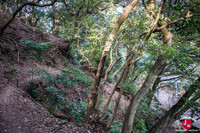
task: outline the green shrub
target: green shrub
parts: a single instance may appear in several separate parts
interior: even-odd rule
[[[112,127],[109,131],[109,132],[114,133],[121,133],[120,128],[122,127],[122,123],[119,121],[114,121],[112,125]]]
[[[40,44],[34,41],[26,39],[27,38],[24,38],[19,41],[23,44],[25,45],[20,49],[23,51],[24,51],[26,56],[32,56],[37,57],[35,58],[41,61],[43,60],[43,54],[48,52],[49,49],[52,44],[51,42],[44,43]]]
[[[69,118],[71,115],[73,119],[78,123],[82,122],[84,120],[86,107],[87,107],[87,104],[83,103],[85,102],[80,102],[78,101],[76,102],[70,102],[70,104],[66,105],[67,107],[70,111],[68,114]]]
[[[79,101],[67,103],[65,100],[66,94],[66,92],[60,91],[59,88],[55,87],[57,83],[57,86],[63,86],[66,88],[72,88],[76,85],[81,85],[87,87],[90,85],[91,81],[87,75],[78,68],[72,67],[65,67],[69,70],[60,70],[60,75],[53,76],[51,74],[44,70],[40,70],[30,71],[28,72],[34,75],[39,76],[39,78],[37,79],[39,83],[45,83],[46,87],[38,89],[38,85],[36,84],[30,84],[29,88],[29,92],[34,99],[42,104],[46,107],[49,112],[55,116],[54,113],[55,111],[59,111],[67,114],[69,118],[77,122],[78,123],[82,122],[85,115],[85,111],[87,104],[84,103]]]
[[[71,119],[74,120],[78,123],[82,122],[84,118],[85,114],[85,110],[87,106],[88,105],[82,102],[76,101],[78,102],[70,102],[68,105],[65,99],[66,94],[56,88],[52,86],[46,87],[41,90],[39,90],[37,89],[37,85],[33,84],[30,84],[29,88],[30,88],[29,92],[32,97],[38,102],[40,103],[46,107],[48,112],[52,114],[56,117],[54,112],[57,111],[63,112],[67,112],[67,116]]]
[[[151,108],[147,103],[147,101],[150,99],[145,98],[145,99],[141,101],[140,105],[138,107],[136,114],[136,121],[134,123],[135,127],[134,125],[135,128],[133,129],[143,131],[145,132],[145,130],[142,130],[146,128],[149,129],[157,122],[155,113],[154,112]],[[139,125],[137,124],[145,124],[141,126],[143,127],[142,128],[138,128]],[[145,121],[142,121],[143,120]]]
[[[5,69],[4,74],[8,74],[12,75],[13,73],[18,71],[18,68],[16,67],[11,67],[13,68],[9,68],[11,69],[6,71]]]
[[[148,131],[145,125],[145,121],[142,119],[134,126],[133,130],[136,132],[141,133],[146,133]]]
[[[63,86],[67,88],[71,88],[74,87],[74,86],[79,84],[86,87],[90,86],[91,82],[90,78],[83,72],[78,68],[72,67],[65,67],[69,70],[64,70],[60,69],[61,73],[62,74],[54,76],[47,72],[43,70],[28,71],[30,72],[28,73],[30,73],[37,76],[41,76],[42,77],[38,79],[39,82],[50,83],[58,84],[62,84]]]

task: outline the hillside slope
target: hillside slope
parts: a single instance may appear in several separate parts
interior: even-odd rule
[[[66,132],[66,133],[78,131],[81,132],[94,132],[95,125],[87,124],[87,123],[80,125],[71,121],[64,121],[59,119],[55,117],[49,112],[40,104],[33,99],[30,95],[27,90],[31,82],[37,82],[36,80],[39,76],[34,76],[29,72],[35,69],[39,69],[44,70],[52,75],[56,75],[60,74],[59,69],[65,69],[61,60],[54,59],[57,57],[61,56],[67,60],[66,56],[67,56],[70,44],[64,40],[57,37],[51,34],[41,32],[41,31],[36,28],[28,26],[20,21],[19,18],[15,18],[14,20],[5,31],[3,35],[0,39],[0,133],[40,133],[55,132]],[[27,46],[20,41],[24,38],[30,40],[39,46],[43,43],[47,42],[51,42],[53,45],[46,54],[39,55],[43,57],[40,61],[37,60],[37,56],[33,56],[33,54],[38,54],[38,51],[26,50],[26,51],[22,49]],[[0,10],[0,20],[4,19],[9,16]],[[47,62],[53,60],[55,61],[50,66]],[[72,97],[78,93],[72,91],[71,96]],[[99,130],[97,127],[95,130]]]
[[[84,123],[79,124],[75,121],[76,117],[70,116],[66,111],[56,111],[52,113],[52,111],[48,109],[47,103],[33,98],[29,92],[31,83],[39,85],[36,89],[43,91],[48,86],[53,86],[58,88],[58,90],[63,92],[66,94],[65,99],[68,103],[73,102],[75,103],[80,101],[80,98],[82,98],[81,102],[87,103],[89,91],[84,85],[84,83],[79,84],[80,80],[86,81],[82,78],[80,74],[82,70],[88,74],[85,75],[91,78],[92,80],[94,75],[83,67],[73,65],[69,63],[67,57],[70,44],[64,40],[48,33],[44,33],[36,28],[28,26],[20,21],[19,18],[15,18],[14,20],[5,31],[3,35],[0,39],[0,132],[5,133],[11,133],[15,132],[18,133],[28,133],[67,132],[65,133],[74,132],[105,132],[100,124]],[[37,81],[45,75],[39,75],[33,73],[37,71],[44,71],[53,77],[61,76],[63,71],[69,72],[69,68],[76,69],[79,71],[78,84],[75,85],[68,89],[61,84],[55,83],[53,84]],[[112,92],[113,85],[108,82],[105,87],[105,99]],[[38,49],[47,42],[51,42],[53,46],[46,49]],[[123,109],[128,103],[125,97],[123,95],[121,105]],[[125,112],[119,111],[117,118],[117,120],[121,120]],[[0,19],[8,17],[6,13],[0,11]],[[113,104],[117,97],[118,93],[116,91],[111,102]],[[65,118],[65,121],[58,118]],[[47,52],[43,53],[45,50],[49,50]],[[89,85],[91,87],[91,81]],[[30,45],[32,43],[35,45]],[[77,77],[70,77],[73,78]]]

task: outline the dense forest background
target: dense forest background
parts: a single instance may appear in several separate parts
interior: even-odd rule
[[[0,0],[0,132],[4,133],[23,132],[96,132],[129,133],[133,132],[144,133],[174,133],[178,130],[189,130],[200,131],[200,89],[200,11],[200,0],[194,0],[83,0]],[[186,128],[182,125],[186,119],[188,119],[193,123]]]

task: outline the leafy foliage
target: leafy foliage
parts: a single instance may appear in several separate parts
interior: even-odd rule
[[[67,102],[65,98],[67,94],[67,93],[60,88],[54,86],[58,86],[60,87],[63,85],[64,88],[72,89],[74,86],[79,84],[83,86],[88,87],[89,86],[91,82],[84,72],[83,72],[78,68],[72,67],[68,66],[70,67],[67,67],[68,71],[64,70],[60,70],[60,74],[55,76],[51,75],[51,74],[43,70],[30,71],[29,73],[34,74],[32,75],[40,76],[40,78],[38,78],[38,83],[42,83],[41,82],[46,84],[45,87],[40,88],[39,89],[37,84],[32,83],[29,87],[29,92],[34,99],[35,99],[47,108],[50,113],[57,117],[55,114],[56,110],[61,112],[66,113],[69,118],[69,119],[74,120],[79,123],[82,122],[85,115],[85,110],[87,105],[83,102],[79,101],[75,102]]]
[[[25,45],[21,48],[22,52],[23,50],[28,57],[28,55],[36,57],[36,59],[40,60],[41,62],[43,59],[43,54],[48,52],[49,49],[52,44],[51,42],[44,43],[40,44],[34,41],[26,39],[27,38],[21,39],[20,42]]]
[[[135,126],[133,130],[136,132],[142,133],[146,133],[148,131],[145,125],[145,124],[144,120],[141,119]]]
[[[85,103],[81,102],[71,102],[68,104],[65,99],[66,94],[63,92],[52,86],[46,87],[42,90],[38,90],[36,85],[32,84],[28,87],[30,88],[29,94],[30,92],[31,96],[46,107],[48,111],[56,117],[57,117],[55,114],[56,111],[67,112],[67,116],[71,119],[75,120],[78,123],[82,122],[85,115],[85,110],[87,105]]]
[[[91,83],[91,81],[88,76],[78,68],[67,66],[69,67],[65,67],[69,70],[68,71],[66,70],[60,70],[61,74],[59,75],[54,76],[47,72],[43,70],[29,71],[29,73],[30,73],[37,76],[41,76],[41,78],[38,78],[38,81],[41,82],[53,84],[63,84],[63,86],[67,88],[71,88],[75,86],[76,85],[80,84],[86,87],[88,87]]]
[[[142,102],[141,100],[140,106],[139,106],[137,111],[136,114],[136,121],[134,123],[135,127],[134,125],[134,131],[145,132],[148,130],[146,129],[150,129],[157,121],[155,113],[152,109],[147,103],[146,101],[151,99],[145,98]]]
[[[119,121],[114,121],[112,127],[109,131],[109,132],[114,133],[121,133],[120,128],[122,127],[122,123]]]
[[[73,118],[71,119],[73,119],[78,123],[82,122],[84,120],[85,112],[87,106],[88,105],[82,102],[78,101],[76,102],[71,102],[67,105],[66,105],[70,111],[68,115],[69,116],[73,116]]]

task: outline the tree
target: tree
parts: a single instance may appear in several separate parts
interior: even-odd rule
[[[189,102],[189,100],[195,102],[198,98],[199,100],[200,96],[198,94],[191,98],[191,97],[199,88],[200,79],[199,76],[196,82],[195,81],[180,99],[172,108],[168,111],[167,112],[152,128],[147,132],[152,133],[162,133],[168,127],[176,120],[187,111],[190,107],[191,102]]]
[[[102,73],[104,66],[105,61],[112,44],[114,40],[116,34],[118,30],[128,16],[129,13],[136,4],[137,4],[138,0],[133,0],[129,5],[124,8],[124,13],[120,16],[115,24],[115,27],[110,34],[107,41],[106,42],[105,47],[104,45],[104,49],[102,53],[102,54],[98,67],[95,79],[92,86],[91,92],[91,96],[89,100],[88,106],[87,107],[86,116],[86,120],[89,120],[90,116],[93,114],[97,100],[98,94],[98,89],[100,82]]]
[[[52,3],[48,4],[40,4],[33,2],[31,2],[27,1],[22,3],[18,8],[14,10],[12,14],[7,20],[2,20],[5,22],[1,25],[0,26],[0,35],[1,37],[4,31],[13,20],[18,13],[19,12],[26,6],[28,5],[33,6],[43,7],[47,6],[51,6],[58,0],[54,0]]]
[[[165,55],[165,54],[164,50],[162,56],[159,57],[150,71],[144,83],[136,95],[132,100],[127,110],[124,121],[122,132],[131,132],[132,128],[132,124],[134,120],[136,109],[137,111],[137,107],[142,98],[147,94],[152,87],[159,73],[165,65],[164,65],[166,61],[167,61],[163,55]],[[163,43],[168,45],[165,45],[170,48],[172,46],[172,33],[170,32],[169,31],[167,26],[174,23],[182,21],[184,19],[185,21],[185,18],[178,19],[174,21],[167,23],[161,20],[157,21],[158,16],[157,14],[157,18],[155,18],[152,12],[152,11],[155,6],[153,6],[151,5],[155,3],[153,2],[155,1],[151,0],[149,1],[150,5],[148,6],[145,5],[146,9],[150,10],[149,14],[148,16],[152,19],[154,20],[155,19],[154,23],[151,29],[150,29],[138,36],[139,38],[145,34],[147,34],[146,38],[147,37],[149,36],[149,33],[157,32],[159,30],[155,30],[158,29],[162,32],[163,38]],[[193,16],[192,14],[188,13],[186,17],[187,18],[189,18]],[[159,22],[156,24],[160,27],[157,28],[154,28],[156,21]],[[150,73],[151,74],[155,74],[155,77],[149,78]],[[160,64],[159,67],[156,65]],[[165,24],[162,26],[163,22]],[[165,3],[165,1],[162,2]],[[163,63],[163,64],[161,63],[162,61]],[[143,2],[144,4],[144,1]]]

